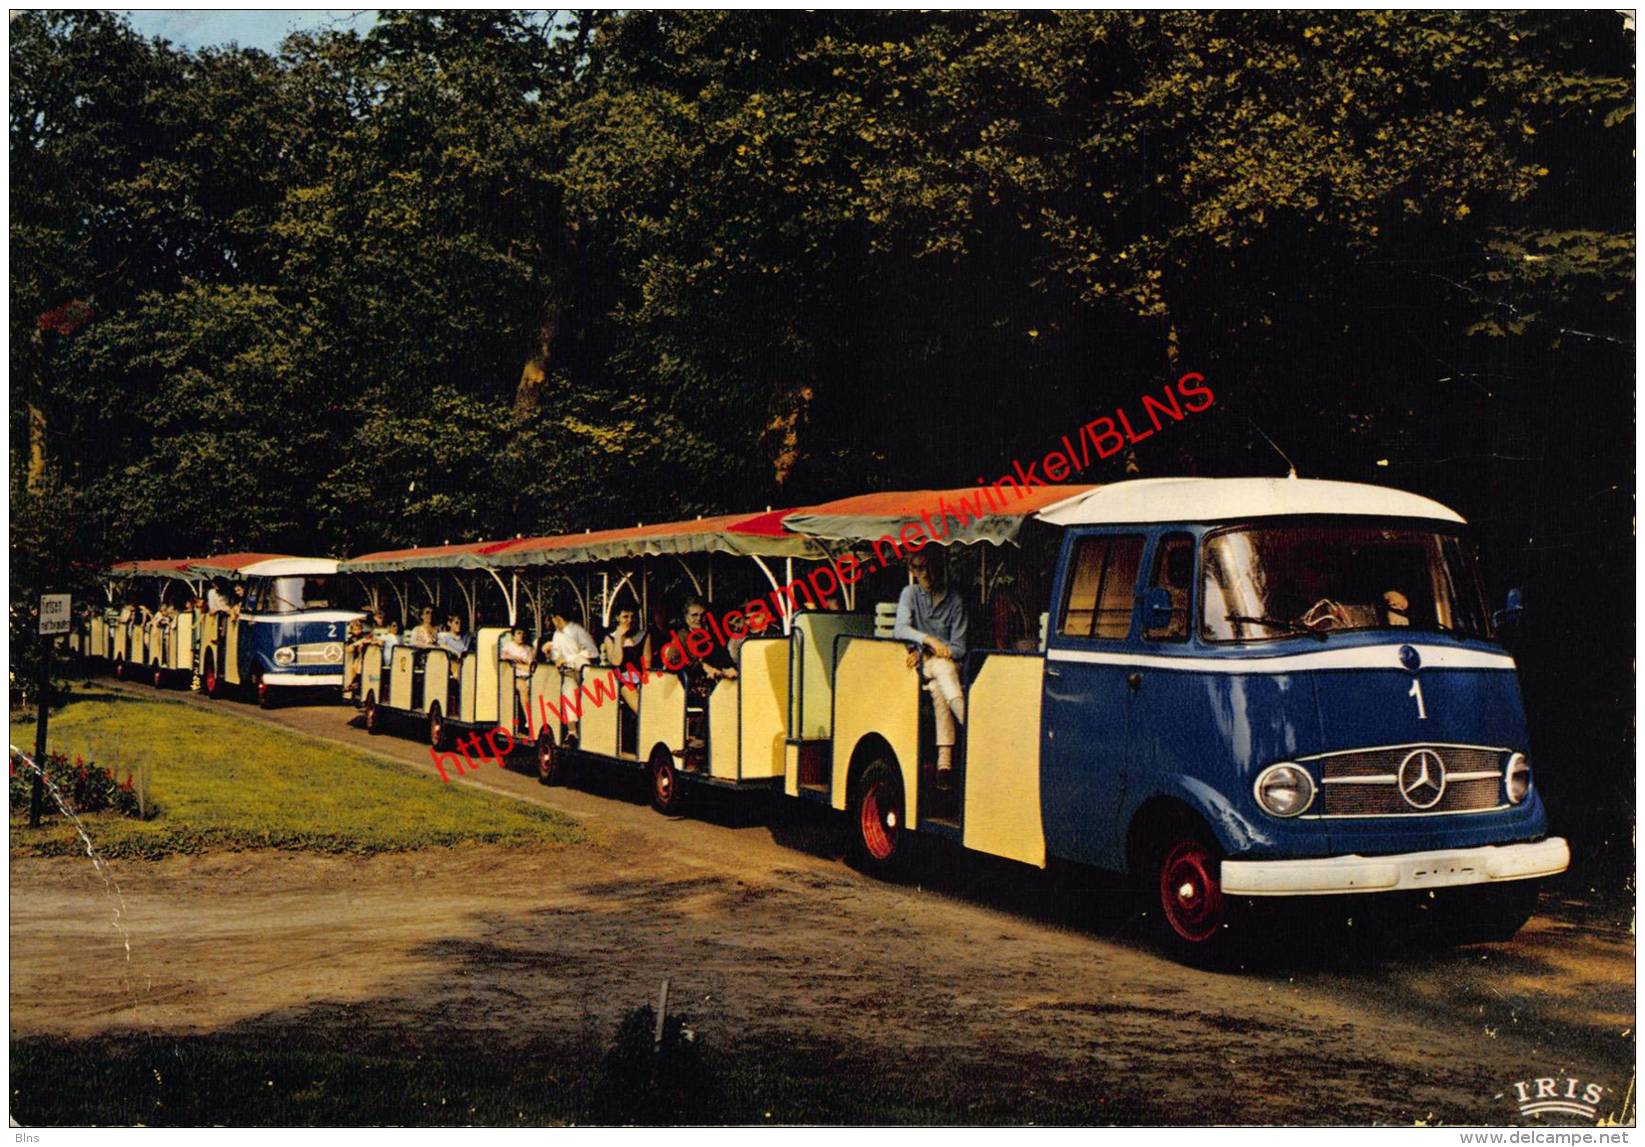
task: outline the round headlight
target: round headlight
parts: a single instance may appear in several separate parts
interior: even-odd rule
[[[1509,759],[1504,774],[1505,789],[1507,798],[1511,804],[1521,804],[1528,796],[1532,787],[1531,773],[1529,763],[1522,753],[1514,753]]]
[[[284,666],[291,665],[296,659],[296,651],[291,647],[281,647],[276,650],[273,656],[274,662],[278,665]]]
[[[1315,789],[1311,776],[1305,769],[1295,764],[1282,763],[1270,766],[1259,775],[1254,786],[1257,801],[1266,812],[1278,817],[1294,817],[1305,811],[1311,804]]]

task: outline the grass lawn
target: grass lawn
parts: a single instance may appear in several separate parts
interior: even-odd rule
[[[587,839],[577,822],[557,812],[467,787],[443,783],[432,773],[249,720],[160,698],[151,699],[92,688],[50,716],[49,748],[111,768],[121,781],[144,760],[152,762],[149,795],[159,814],[146,822],[108,812],[82,818],[97,848],[105,855],[155,857],[177,852],[264,847],[362,853],[474,842],[569,844]],[[84,851],[75,830],[59,813],[31,832],[24,812],[11,814],[12,854],[57,855]],[[33,724],[12,723],[11,743],[32,752]]]

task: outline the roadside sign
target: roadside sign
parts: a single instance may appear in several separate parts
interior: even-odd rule
[[[47,594],[41,596],[39,619],[39,634],[44,635],[66,634],[70,631],[71,594]]]

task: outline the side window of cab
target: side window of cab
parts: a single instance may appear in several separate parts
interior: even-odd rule
[[[1062,637],[1122,641],[1130,635],[1135,603],[1136,587],[1145,540],[1141,535],[1098,536],[1080,537],[1073,550],[1065,595],[1057,631]]]
[[[1194,538],[1189,533],[1175,533],[1162,536],[1156,550],[1149,583],[1150,587],[1164,589],[1170,596],[1171,607],[1170,620],[1166,625],[1146,627],[1143,636],[1148,641],[1187,641],[1189,633],[1189,612],[1193,579]]]

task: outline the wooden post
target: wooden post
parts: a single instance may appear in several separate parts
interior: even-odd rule
[[[50,664],[55,637],[41,635],[41,665],[39,691],[37,698],[37,727],[34,758],[36,769],[32,787],[30,806],[30,828],[39,828],[43,802],[43,774],[47,737],[47,728],[49,708]]]
[[[669,981],[666,977],[661,983],[656,1012],[656,1021],[654,1035],[654,1053],[660,1053],[664,1036],[668,1002]]]

